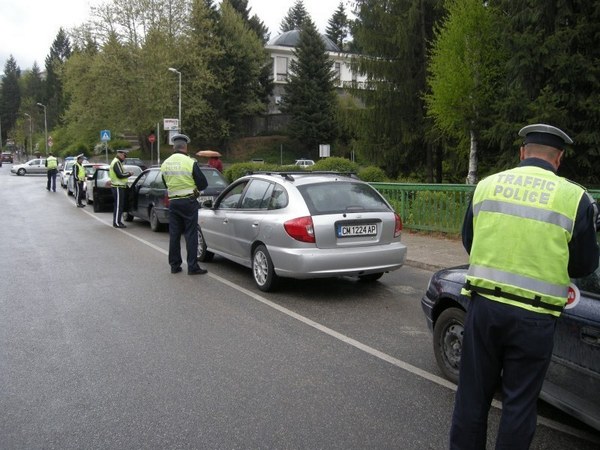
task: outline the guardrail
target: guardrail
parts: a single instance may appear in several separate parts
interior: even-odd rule
[[[374,183],[369,183],[380,192],[392,205],[402,218],[403,224],[406,229],[454,234],[460,233],[465,212],[474,191],[476,185],[452,184],[420,184],[398,183]],[[596,200],[600,200],[600,190],[591,190],[589,191]]]

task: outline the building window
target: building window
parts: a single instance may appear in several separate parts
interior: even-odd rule
[[[334,66],[335,78],[336,83],[339,87],[341,84],[341,63],[339,62],[335,62]]]
[[[288,58],[286,57],[276,56],[275,59],[276,81],[288,81]]]

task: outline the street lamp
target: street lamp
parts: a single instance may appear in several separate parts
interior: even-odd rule
[[[44,115],[45,133],[45,147],[46,157],[48,154],[48,143],[47,126],[47,122],[46,105],[43,104],[38,102],[37,105],[43,107],[44,111]]]
[[[178,74],[179,84],[179,120],[178,118],[179,126],[178,124],[180,133],[182,129],[181,107],[181,72],[175,69],[176,68],[169,67],[168,70],[174,73]]]
[[[32,120],[31,116],[27,113],[23,113],[29,120],[29,149],[30,151],[29,153],[31,156],[32,152]]]

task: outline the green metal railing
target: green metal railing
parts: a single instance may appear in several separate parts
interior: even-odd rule
[[[465,212],[475,188],[475,185],[454,184],[418,184],[396,183],[369,183],[374,187],[389,201],[402,218],[403,224],[406,229],[454,234],[459,234],[460,232]],[[589,191],[596,200],[600,200],[600,190],[591,190]]]

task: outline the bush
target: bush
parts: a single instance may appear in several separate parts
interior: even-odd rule
[[[345,158],[337,157],[332,157],[318,160],[312,168],[311,166],[310,170],[317,171],[331,171],[358,173],[360,167],[356,163],[349,160]]]
[[[224,170],[223,175],[227,178],[230,183],[241,177],[245,175],[249,172],[268,171],[282,170],[279,165],[247,162],[243,163],[239,163],[233,164],[228,167]]]
[[[382,182],[389,181],[385,173],[381,168],[374,166],[369,166],[369,167],[362,168],[358,174],[360,179],[366,182]]]

